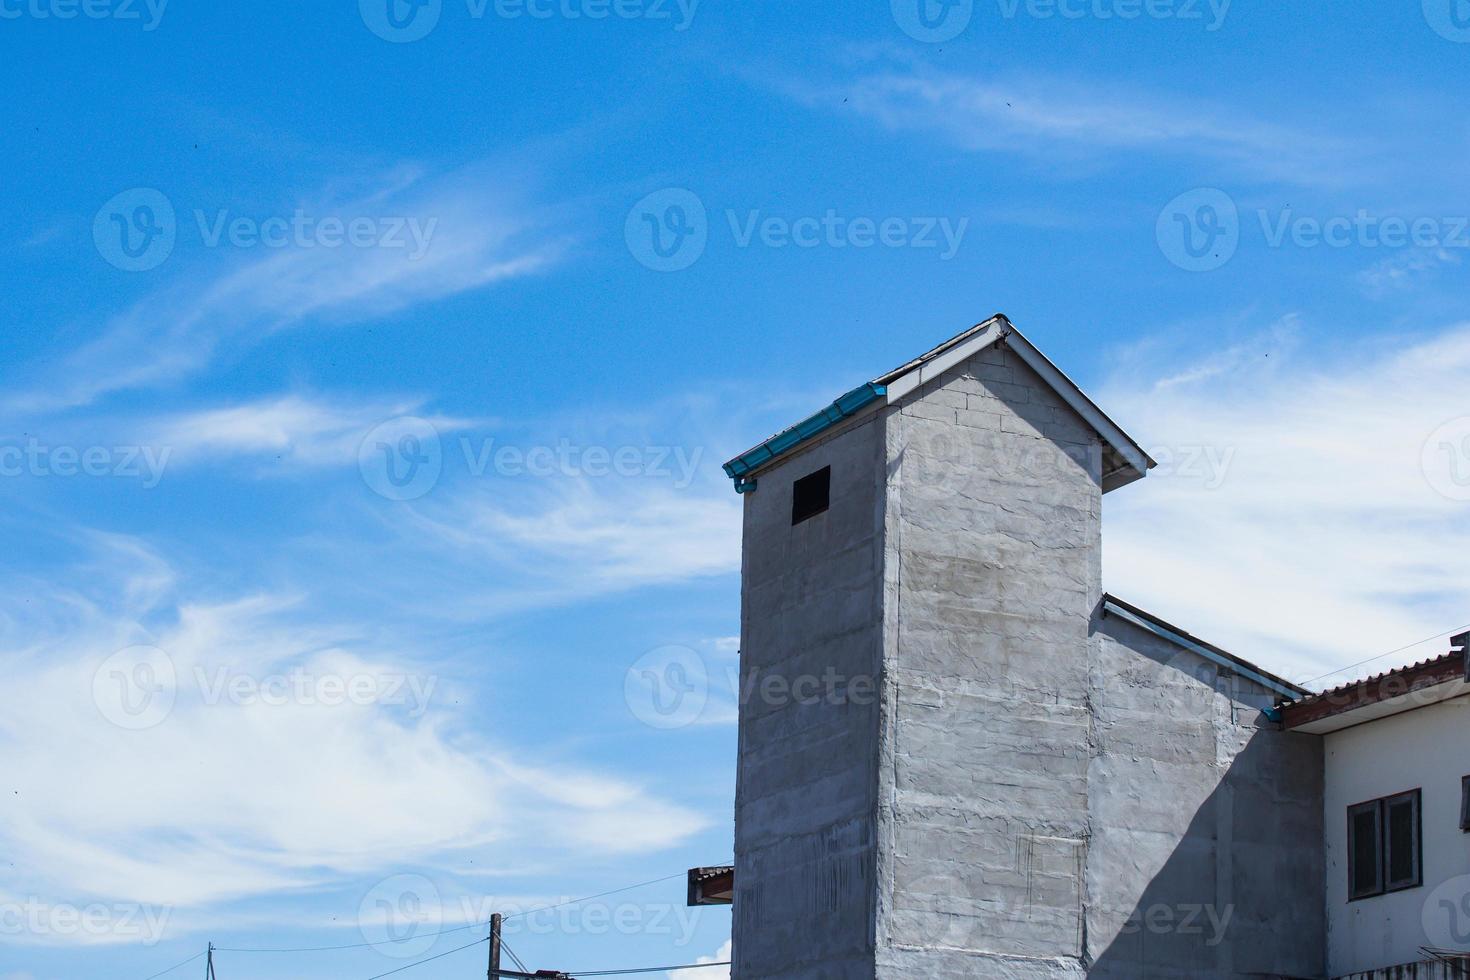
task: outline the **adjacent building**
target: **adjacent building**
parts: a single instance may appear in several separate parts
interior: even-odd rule
[[[1415,712],[1441,711],[1433,733],[1371,736],[1353,720],[1326,734],[1320,726],[1370,706],[1323,714],[1317,696],[1107,593],[1101,581],[1101,497],[1147,476],[1149,455],[1001,315],[842,396],[826,409],[726,464],[743,498],[741,704],[734,878],[706,868],[691,879],[691,901],[707,894],[734,898],[734,978],[1320,977],[1388,965],[1414,941],[1399,930],[1409,889],[1393,859],[1385,866],[1384,912],[1336,908],[1330,882],[1357,847],[1370,819],[1345,807],[1382,799],[1372,818],[1395,856],[1409,788],[1417,815],[1439,814],[1447,804],[1426,770],[1455,762],[1451,747],[1429,752],[1427,743],[1464,727],[1464,691]],[[1465,843],[1424,825],[1418,890],[1470,872]],[[1363,778],[1351,760],[1363,741],[1390,755],[1422,740],[1423,779],[1400,766],[1400,780]],[[1357,936],[1370,920],[1380,939]]]
[[[1324,802],[1328,972],[1333,977],[1383,974],[1396,977],[1470,977],[1470,675],[1464,654],[1468,635],[1455,638],[1456,649],[1448,655],[1307,698],[1283,708],[1286,729],[1321,736],[1325,752]],[[1388,971],[1409,964],[1421,972]]]

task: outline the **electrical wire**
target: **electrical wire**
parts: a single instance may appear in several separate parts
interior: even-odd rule
[[[382,940],[357,943],[308,947],[233,948],[217,947],[216,951],[239,953],[290,953],[331,951],[394,944],[396,940]],[[680,872],[662,878],[631,885],[594,895],[536,908],[506,916],[507,920],[565,907],[683,877],[687,872]],[[476,928],[488,928],[488,923],[478,922],[421,935],[426,937],[449,934]]]
[[[291,953],[329,951],[385,945],[394,945],[405,940],[380,940],[358,943],[328,946],[289,948],[234,948],[216,947],[216,952],[251,953]],[[487,927],[486,923],[476,922],[431,933],[416,934],[411,938],[415,939],[454,933],[470,929]]]
[[[481,944],[489,942],[489,937],[487,937],[465,945],[400,967],[367,979],[374,980],[401,972],[423,964]]]
[[[685,878],[688,872],[681,872],[664,877],[581,898],[573,899],[559,903],[512,914],[504,917],[506,921],[537,913],[561,908],[653,885],[679,878]]]
[[[502,938],[501,945],[503,950],[517,966],[520,972],[527,973],[533,972],[526,967],[524,963]]]
[[[655,967],[600,971],[572,971],[567,974],[573,978],[641,974],[661,972],[670,972],[726,966],[732,965],[729,960],[722,962]]]
[[[1470,629],[1470,623],[1447,630],[1392,650],[1310,679],[1304,682],[1302,686],[1309,684],[1327,677],[1333,676],[1404,651],[1424,643],[1450,635],[1459,633]]]
[[[198,953],[185,960],[147,978],[144,980],[155,980],[184,966],[206,955],[207,951]]]

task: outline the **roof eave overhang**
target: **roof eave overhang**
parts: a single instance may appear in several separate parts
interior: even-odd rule
[[[1459,653],[1401,669],[1330,691],[1301,698],[1282,706],[1283,722],[1287,729],[1312,734],[1325,734],[1461,697],[1470,693],[1470,671],[1466,667],[1464,653]]]

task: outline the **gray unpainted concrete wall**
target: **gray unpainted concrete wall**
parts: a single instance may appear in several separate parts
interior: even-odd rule
[[[938,978],[1321,976],[1320,740],[1278,732],[1260,716],[1269,693],[1135,626],[1101,616],[1101,447],[1097,436],[1013,354],[999,347],[986,350],[898,404],[865,416],[764,472],[746,501],[742,628],[742,690],[757,691],[762,678],[811,676],[834,670],[841,683],[875,682],[880,698],[826,695],[812,703],[749,694],[742,699],[736,817],[735,977]],[[828,464],[833,468],[831,509],[795,527],[790,526],[791,482]]]

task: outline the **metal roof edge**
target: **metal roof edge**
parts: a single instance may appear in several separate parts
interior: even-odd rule
[[[1200,639],[1135,606],[1106,593],[1103,597],[1103,613],[1115,615],[1160,637],[1257,682],[1289,700],[1294,700],[1310,693],[1306,689],[1292,683],[1214,645]]]
[[[851,390],[837,399],[830,405],[799,423],[774,436],[724,464],[723,469],[736,483],[737,491],[743,492],[752,484],[744,477],[800,445],[817,437],[840,422],[858,413],[887,394],[886,386],[870,382]]]
[[[726,462],[723,468],[740,493],[754,488],[755,483],[746,477],[882,399],[886,405],[894,403],[984,349],[998,343],[1007,343],[1020,358],[1105,441],[1123,463],[1104,474],[1104,493],[1140,479],[1156,464],[1146,451],[1091,400],[1086,393],[1023,335],[1003,313],[997,313],[905,364],[841,396],[828,407]]]

